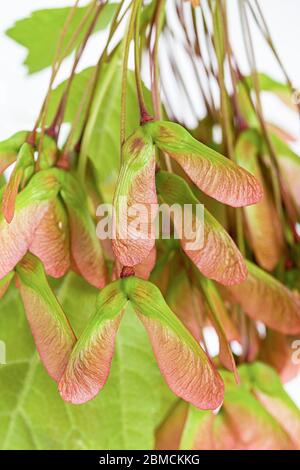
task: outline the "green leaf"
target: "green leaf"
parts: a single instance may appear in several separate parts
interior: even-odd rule
[[[7,274],[7,275],[0,279],[0,299],[3,297],[7,290],[14,275],[14,273],[13,271]]]
[[[24,63],[28,68],[28,73],[33,73],[41,70],[51,65],[53,60],[60,35],[71,9],[69,6],[65,8],[60,8],[39,10],[32,12],[31,16],[17,21],[6,33],[9,37],[28,49],[28,53]],[[76,9],[69,26],[63,44],[64,58],[66,55],[66,48],[73,34],[87,13],[90,4]],[[111,3],[104,6],[100,14],[94,31],[105,29],[111,20],[118,6],[118,3]],[[90,15],[87,22],[80,32],[74,44],[73,50],[79,46],[84,36],[91,21],[92,16]]]
[[[16,288],[12,288],[0,302],[0,339],[6,343],[7,365],[0,365],[0,412],[1,416],[0,429],[0,447],[6,449],[151,449],[154,445],[154,431],[163,419],[175,399],[163,381],[149,344],[146,332],[132,311],[128,310],[124,317],[118,334],[115,354],[109,379],[105,387],[95,400],[83,405],[77,406],[66,404],[59,396],[55,382],[48,377],[39,360]],[[60,300],[77,335],[79,336],[95,306],[98,290],[88,285],[78,276],[70,274],[60,289]]]

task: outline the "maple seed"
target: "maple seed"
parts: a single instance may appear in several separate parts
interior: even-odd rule
[[[217,152],[199,142],[195,139],[181,126],[175,123],[163,121],[155,121],[145,125],[146,130],[160,149],[165,152],[179,164],[195,184],[205,193],[221,202],[228,204],[234,207],[239,207],[257,203],[262,197],[262,189],[259,183],[254,176]]]
[[[123,160],[114,196],[114,215],[115,213],[114,225],[115,235],[112,241],[112,247],[116,257],[123,266],[135,266],[145,260],[153,248],[155,241],[153,232],[154,230],[154,221],[157,211],[157,198],[155,184],[155,149],[152,140],[144,131],[144,127],[140,127],[131,135],[125,143],[122,150]],[[138,229],[132,228],[131,219],[139,208],[139,225]]]

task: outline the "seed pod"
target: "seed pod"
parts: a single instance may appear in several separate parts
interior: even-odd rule
[[[254,450],[258,449],[263,450],[276,450],[281,449],[294,451],[295,447],[290,437],[281,426],[280,424],[249,391],[243,388],[232,388],[226,392],[223,407],[219,415],[215,418],[214,431],[215,448],[221,450]]]
[[[200,292],[189,280],[185,272],[177,263],[175,271],[172,270],[172,276],[169,283],[166,295],[166,301],[172,310],[197,341],[199,342],[203,339],[202,334],[202,329],[205,324],[205,305],[204,300]]]
[[[282,173],[284,181],[286,182],[286,186],[289,192],[292,197],[299,214],[300,214],[300,186],[299,182],[300,178],[300,159],[298,155],[284,142],[279,138],[273,134],[272,137],[272,141],[275,149],[279,167]]]
[[[233,319],[232,319],[223,299],[221,293],[215,284],[207,280],[207,284],[209,292],[210,303],[213,307],[211,308],[212,312],[209,312],[210,308],[208,308],[209,317],[211,318],[213,323],[213,317],[217,317],[217,322],[220,323],[224,332],[227,342],[236,341],[241,342],[241,335]],[[202,278],[204,281],[206,280]]]
[[[233,241],[226,231],[209,212],[204,209],[203,217],[200,219],[194,209],[201,204],[194,195],[185,181],[177,175],[159,171],[156,176],[157,188],[160,199],[170,206],[178,203],[183,210],[185,205],[190,205],[193,219],[192,232],[186,234],[183,230],[182,237],[180,241],[182,247],[187,255],[204,275],[221,283],[227,285],[236,284],[241,282],[246,279],[247,271],[245,263],[241,254]],[[181,217],[173,217],[175,228],[180,234],[183,227],[177,226],[179,223],[183,225]],[[199,243],[195,243],[202,230],[202,238],[199,237]]]
[[[58,176],[61,182],[61,195],[66,207],[68,216],[70,235],[70,242],[71,256],[76,270],[92,285],[98,288],[102,288],[106,283],[107,275],[105,262],[100,243],[96,235],[96,228],[88,210],[88,203],[85,192],[77,180],[71,173],[61,170],[57,170]]]
[[[18,154],[16,164],[4,191],[3,197],[2,206],[3,213],[7,222],[9,223],[12,221],[14,214],[16,197],[20,188],[23,188],[27,183],[33,174],[34,172],[34,151],[31,145],[24,143],[21,147]]]
[[[15,209],[15,216],[10,224],[7,223],[2,213],[0,213],[0,234],[1,238],[0,251],[0,279],[10,272],[23,257],[28,250],[33,240],[35,232],[42,219],[49,209],[49,205],[56,197],[60,189],[60,184],[57,179],[55,170],[47,170],[49,171],[39,172],[34,175],[24,189],[17,195]]]
[[[248,130],[240,135],[236,148],[236,155],[238,163],[244,168],[256,176],[263,189],[263,198],[258,204],[244,208],[243,211],[249,235],[249,240],[251,247],[260,266],[269,271],[272,271],[278,263],[283,252],[283,233],[279,217],[277,213],[270,193],[265,182],[259,165],[258,154],[261,148],[261,142],[259,136],[256,131]]]
[[[138,128],[129,138],[125,143],[122,150],[123,161],[118,180],[114,198],[114,236],[112,244],[115,255],[122,265],[127,266],[134,266],[144,261],[152,250],[155,242],[153,222],[157,212],[157,199],[155,185],[155,149],[151,138],[145,134],[143,128]]]
[[[105,384],[108,377],[113,354],[116,334],[126,305],[131,305],[147,330],[159,367],[167,383],[174,393],[198,407],[208,409],[214,409],[222,403],[224,389],[222,380],[203,350],[166,304],[158,288],[146,281],[132,277],[127,277],[114,282],[105,287],[99,295],[95,314],[74,347],[64,374],[59,382],[59,390],[63,399],[76,404],[82,403],[93,398]]]
[[[217,334],[219,339],[219,352],[220,362],[229,370],[234,372],[237,383],[239,382],[239,378],[234,358],[222,324],[221,319],[219,312],[225,306],[220,307],[222,304],[222,300],[213,282],[209,280],[199,276],[198,278],[206,300],[208,305],[208,315]]]
[[[16,268],[18,284],[29,324],[39,353],[47,371],[54,380],[59,381],[65,369],[75,342],[76,338],[70,325],[61,307],[51,289],[46,278],[42,263],[33,255],[27,254]]]
[[[227,286],[226,289],[231,295],[231,300],[239,304],[248,315],[255,320],[261,321],[274,330],[287,334],[295,334],[300,332],[300,297],[298,293],[291,291],[277,280],[250,262],[247,262],[248,272],[248,277],[246,281],[236,286]]]
[[[56,162],[58,154],[57,144],[53,138],[46,134],[43,136],[43,140],[41,152],[39,156],[39,167],[41,170],[45,170],[50,168],[54,166]],[[38,133],[36,141],[36,145],[38,148],[40,140],[40,136]]]
[[[0,174],[2,174],[8,166],[10,166],[16,159],[21,146],[25,142],[28,132],[26,131],[20,131],[15,134],[8,139],[4,141],[0,142]]]
[[[217,152],[194,139],[183,127],[175,123],[163,121],[148,122],[144,127],[159,148],[177,161],[194,183],[205,193],[223,203],[236,207],[244,206],[257,203],[262,197],[262,190],[260,185],[254,176]]]
[[[190,406],[180,441],[180,448],[191,450],[282,450],[296,450],[299,446],[299,410],[284,390],[275,372],[268,367],[260,363],[240,365],[238,371],[242,379],[240,385],[235,385],[227,371],[222,372],[222,376],[226,384],[226,390],[223,405],[217,414],[199,410]],[[169,427],[169,442],[172,438],[172,434],[176,436],[176,430]]]
[[[100,293],[97,301],[96,312],[94,316],[90,321],[75,345],[66,369],[59,384],[59,391],[63,399],[74,404],[78,404],[83,403],[95,397],[105,384],[109,374],[112,359],[114,351],[115,339],[116,335],[127,301],[127,299],[121,289],[121,281],[116,281],[103,289]]]
[[[278,372],[283,383],[289,382],[299,374],[300,370],[300,363],[297,361],[293,361],[293,356],[295,352],[293,345],[294,341],[298,339],[297,336],[287,336],[281,333],[268,329],[266,336],[262,342],[258,358],[263,362],[268,364]]]
[[[45,265],[46,272],[55,277],[59,277],[65,273],[70,263],[70,253],[76,270],[90,283],[96,287],[104,287],[106,280],[106,268],[100,243],[96,235],[95,226],[88,211],[85,194],[78,182],[71,174],[56,168],[37,172],[31,179],[26,187],[16,197],[16,215],[10,224],[6,222],[2,214],[0,214],[0,232],[1,236],[0,255],[0,278],[7,274],[25,254],[29,250],[38,255]],[[63,207],[60,194],[65,204]]]
[[[48,209],[36,229],[34,235],[33,239],[29,246],[30,252],[37,256],[43,263],[47,274],[55,278],[59,278],[63,276],[70,267],[70,240],[68,216],[65,208],[60,198],[58,197],[49,203]]]
[[[139,318],[147,330],[158,365],[168,385],[175,394],[199,408],[204,409],[215,409],[222,403],[224,390],[224,386],[220,376],[198,343],[169,308],[158,288],[149,282],[132,277],[126,279],[126,292]]]
[[[296,449],[300,450],[300,410],[284,389],[280,379],[274,369],[260,362],[256,362],[248,365],[243,365],[239,368],[244,384],[247,380],[259,402],[263,405],[270,415],[272,415],[290,437]]]

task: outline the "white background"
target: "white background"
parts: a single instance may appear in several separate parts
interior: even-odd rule
[[[8,137],[12,133],[18,130],[31,128],[39,110],[47,85],[49,77],[49,69],[27,77],[26,70],[22,63],[26,55],[26,50],[5,36],[4,31],[10,27],[16,20],[29,15],[31,11],[36,9],[68,6],[74,3],[68,0],[11,0],[1,2],[0,27],[0,139]],[[270,28],[277,49],[282,58],[295,87],[300,89],[300,30],[299,26],[300,14],[300,0],[259,0]],[[279,104],[277,100],[264,97],[266,115],[276,123],[282,126],[298,138],[300,131],[299,121],[293,113]],[[275,78],[282,79],[280,71],[259,34],[255,34],[254,41],[257,63],[259,70],[267,73]],[[236,6],[236,0],[226,0],[230,9],[230,32],[234,48],[243,66],[247,63],[242,46],[242,41]],[[80,68],[82,68],[95,62],[95,48],[99,42],[92,40]],[[287,385],[288,391],[300,407],[300,377]],[[64,70],[66,74],[68,62]]]

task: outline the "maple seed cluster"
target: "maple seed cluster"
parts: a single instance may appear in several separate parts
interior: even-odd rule
[[[5,144],[13,150],[17,140],[16,165],[4,190],[2,200],[2,218],[0,228],[2,236],[1,253],[1,277],[10,279],[14,271],[30,324],[42,360],[48,372],[58,383],[60,393],[64,399],[73,403],[82,403],[94,397],[106,382],[112,360],[115,337],[126,305],[131,303],[148,332],[160,369],[171,389],[179,396],[201,408],[216,408],[223,401],[223,382],[202,349],[169,308],[157,288],[149,282],[125,276],[111,284],[107,282],[105,263],[87,207],[85,195],[78,182],[70,173],[57,167],[54,160],[44,163],[38,172],[34,172],[34,147],[25,142],[20,144],[16,135]],[[123,160],[114,200],[117,216],[116,226],[122,226],[125,214],[117,209],[120,195],[127,196],[128,206],[136,203],[153,204],[157,202],[156,179],[161,180],[159,186],[163,198],[168,175],[156,173],[155,145],[177,161],[201,189],[222,202],[238,206],[255,203],[262,197],[260,186],[251,174],[212,151],[206,157],[206,149],[181,127],[173,123],[159,121],[145,124],[134,132],[123,145]],[[44,272],[55,277],[63,276],[69,268],[74,269],[93,285],[102,289],[97,306],[97,312],[78,340],[49,286]],[[200,271],[224,284],[230,285],[245,280],[247,269],[242,257],[230,237],[221,238],[216,229],[210,226],[209,219],[206,229],[208,236],[215,230],[216,235],[208,253],[206,245],[199,253],[186,251],[187,255]],[[123,266],[133,268],[146,262],[155,244],[151,237],[131,238],[129,233],[125,240],[113,239],[112,247],[117,261]],[[230,248],[232,254],[229,266],[217,255],[213,264],[204,259]],[[184,184],[184,192],[189,190],[180,179],[173,186]],[[175,355],[179,366],[174,369]],[[237,259],[232,269],[232,256]],[[182,355],[189,359],[182,364]],[[186,240],[181,240],[184,249]],[[18,237],[19,243],[13,241]]]
[[[260,108],[260,88],[270,90],[286,101],[288,87],[254,71],[252,76],[243,76],[234,57],[228,32],[225,2],[209,2],[206,10],[201,1],[177,2],[173,12],[182,26],[182,39],[177,38],[168,18],[169,5],[159,0],[145,4],[140,0],[134,0],[123,12],[124,2],[114,3],[107,42],[96,66],[85,71],[82,89],[73,85],[79,75],[76,69],[89,38],[98,27],[107,2],[92,2],[74,32],[68,44],[62,30],[48,92],[33,130],[18,132],[0,144],[0,299],[10,289],[18,289],[40,359],[64,401],[79,405],[96,397],[108,380],[122,318],[130,309],[146,331],[161,374],[171,391],[180,399],[156,432],[157,449],[191,449],[264,448],[266,434],[269,448],[299,448],[299,412],[284,392],[281,381],[296,376],[300,366],[290,362],[291,344],[300,333],[299,256],[300,160],[288,145],[290,138],[285,132],[265,120]],[[168,96],[168,82],[159,71],[158,46],[161,34],[166,42],[181,40],[196,71],[200,62],[208,78],[217,79],[221,100],[219,108],[203,86],[201,73],[197,82],[205,105],[206,117],[201,120],[192,112],[199,122],[195,129],[187,129]],[[80,277],[97,295],[96,305],[80,334],[73,327],[70,314],[61,305],[57,297],[59,288],[71,272]],[[203,243],[195,249],[190,249],[198,234],[193,230],[168,240],[153,237],[160,202],[168,208],[173,233],[181,232],[172,207],[205,205],[202,223]],[[101,202],[113,202],[115,236],[101,243],[96,234],[95,209]],[[72,71],[67,81],[55,90],[51,88],[67,51],[75,53]],[[209,355],[204,332],[207,326],[213,327],[219,339],[219,355],[213,360]],[[149,54],[151,91],[146,88],[140,76],[142,52]],[[184,80],[174,58],[172,42],[166,60],[176,83]],[[130,210],[139,204],[146,208],[137,231],[132,228]],[[123,41],[110,52],[111,40],[122,21],[127,21]],[[208,66],[202,56],[203,38],[198,33],[200,26],[215,60]],[[107,102],[111,85],[118,91],[112,115]],[[71,121],[71,127],[65,143],[61,146],[61,126]],[[222,143],[214,142],[213,130],[222,123]],[[232,85],[228,91],[224,78],[225,63],[230,69]],[[127,69],[131,44],[134,48],[134,72]],[[65,28],[72,23],[72,15],[81,11],[75,4],[66,19]],[[200,224],[198,211],[191,211],[192,229]],[[184,86],[191,109],[195,106],[193,92]],[[107,129],[107,144],[93,140]],[[241,354],[233,354],[233,340],[240,345]],[[164,89],[165,103],[161,103],[160,88]],[[83,307],[78,298],[78,318]],[[103,158],[94,158],[95,147]]]

